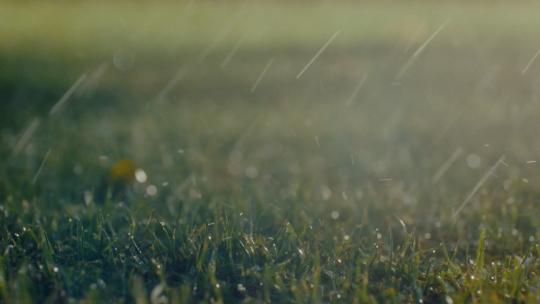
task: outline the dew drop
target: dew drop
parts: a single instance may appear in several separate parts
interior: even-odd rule
[[[141,183],[145,183],[147,180],[147,175],[145,171],[141,169],[137,169],[135,172],[135,177],[137,181],[137,182]]]
[[[473,169],[476,169],[480,167],[481,165],[481,157],[476,154],[469,154],[466,158],[466,162],[469,167]]]
[[[158,195],[157,194],[158,190],[156,186],[154,185],[149,185],[146,189],[146,191],[147,195],[152,196]]]

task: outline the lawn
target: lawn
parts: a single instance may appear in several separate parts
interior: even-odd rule
[[[0,198],[0,303],[169,303],[267,303],[540,303],[540,151],[540,62],[535,61],[540,44],[538,4],[492,2],[440,4],[419,1],[414,3],[269,1],[113,2],[44,2],[0,3]]]

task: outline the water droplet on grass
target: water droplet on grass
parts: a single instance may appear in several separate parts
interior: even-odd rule
[[[476,154],[469,154],[466,158],[466,162],[469,167],[473,169],[476,169],[480,167],[481,165],[481,157]]]
[[[156,186],[154,185],[149,185],[146,189],[146,191],[147,195],[152,196],[158,195],[157,194],[158,190]]]
[[[328,200],[330,199],[332,195],[332,191],[331,190],[328,186],[325,185],[321,187],[321,191],[322,197],[324,200]]]
[[[243,293],[247,290],[246,289],[243,284],[237,284],[237,289],[239,292]]]
[[[145,171],[141,169],[137,169],[135,172],[135,176],[136,180],[140,183],[145,183],[147,180],[147,175]]]

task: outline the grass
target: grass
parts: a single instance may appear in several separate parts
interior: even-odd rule
[[[0,303],[59,302],[131,302],[144,303],[185,302],[463,303],[540,302],[540,223],[537,131],[540,67],[534,62],[522,73],[537,50],[534,4],[386,4],[341,2],[335,5],[274,2],[172,4],[45,3],[1,4],[0,29],[2,68],[0,72],[0,142],[0,293]],[[132,160],[148,177],[129,185],[124,192],[99,204],[96,194],[111,168],[122,159]],[[56,114],[49,111],[82,74],[87,77]],[[298,80],[297,75],[338,29],[340,33]],[[422,45],[446,21],[446,26],[422,49]],[[254,92],[254,84],[266,68]]]

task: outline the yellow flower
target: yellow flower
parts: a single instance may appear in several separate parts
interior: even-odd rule
[[[107,182],[110,184],[121,183],[130,184],[134,181],[136,168],[134,162],[128,159],[124,159],[115,163],[111,168],[107,176]]]
[[[123,159],[118,161],[113,165],[105,176],[103,176],[95,194],[95,201],[98,203],[103,203],[109,200],[114,200],[125,199],[131,186],[135,179],[135,175],[136,167],[134,161],[127,159]]]

